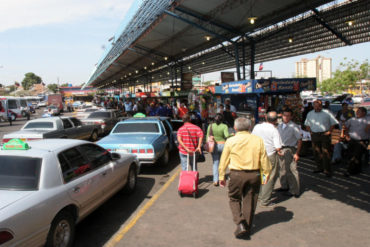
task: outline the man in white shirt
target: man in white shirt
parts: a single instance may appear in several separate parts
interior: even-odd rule
[[[348,147],[349,159],[348,170],[343,174],[346,176],[357,174],[361,172],[361,166],[362,156],[365,155],[366,159],[368,158],[366,154],[370,136],[370,120],[367,116],[367,110],[363,107],[359,107],[356,113],[356,117],[348,120],[345,125],[350,139]]]
[[[297,162],[299,159],[299,155],[302,145],[302,135],[300,129],[298,125],[291,121],[292,119],[293,113],[291,109],[286,108],[283,111],[282,119],[283,117],[283,122],[278,125],[278,129],[282,142],[282,156],[279,156],[279,164],[280,168],[279,172],[280,176],[280,182],[281,186],[280,191],[287,191],[286,195],[298,197],[300,193],[300,189],[299,176],[297,168]]]
[[[331,145],[331,141],[330,137],[331,133],[334,128],[338,123],[337,119],[329,112],[322,107],[322,101],[317,99],[314,103],[314,110],[310,111],[308,114],[304,124],[307,128],[307,129],[311,134],[312,146],[317,167],[313,172],[315,173],[324,172],[327,177],[331,177],[332,175],[331,162],[330,164],[331,156],[330,149]]]
[[[279,176],[278,171],[278,155],[281,155],[280,151],[282,147],[281,139],[278,131],[276,127],[277,119],[277,114],[274,110],[267,113],[266,122],[256,125],[253,130],[252,134],[256,135],[260,137],[264,140],[264,143],[267,154],[272,166],[272,168],[269,181],[265,184],[261,186],[261,189],[259,197],[262,206],[270,206],[275,205],[271,201],[272,192],[276,181]]]
[[[226,99],[225,101],[225,105],[230,105],[230,111],[236,113],[236,108],[233,104],[232,106],[230,99]]]

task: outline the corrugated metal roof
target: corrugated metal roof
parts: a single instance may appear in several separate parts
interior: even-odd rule
[[[90,79],[89,84],[100,87],[114,86],[131,83],[147,83],[161,76],[162,82],[174,77],[181,78],[181,72],[207,73],[236,67],[235,55],[238,55],[240,64],[250,65],[252,46],[255,46],[255,63],[264,62],[349,45],[370,41],[370,0],[337,1],[313,0],[309,1],[293,0],[278,1],[270,0],[209,0],[205,1],[193,0],[176,1],[172,0],[146,0],[120,36],[113,47],[100,64]],[[253,16],[257,17],[255,24],[251,25],[248,19]],[[353,25],[349,26],[347,21],[352,21]],[[288,43],[290,37],[294,42]],[[208,42],[205,37],[211,38]]]

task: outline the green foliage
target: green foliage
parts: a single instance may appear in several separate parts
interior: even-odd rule
[[[356,82],[360,81],[369,77],[369,63],[366,59],[361,65],[358,61],[352,60],[348,61],[345,57],[344,62],[341,62],[339,68],[333,74],[332,78],[323,81],[319,86],[320,92],[334,93],[338,93],[356,86]]]
[[[68,87],[68,83],[65,83],[61,84],[60,88],[61,87]]]
[[[41,77],[40,77],[35,74],[31,72],[25,74],[25,77],[22,82],[22,87],[23,85],[24,90],[28,90],[35,84],[40,84],[42,81]]]
[[[48,84],[47,86],[49,90],[53,92],[54,93],[56,93],[58,90],[58,85],[56,84]]]

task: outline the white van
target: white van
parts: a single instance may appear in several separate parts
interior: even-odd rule
[[[5,96],[1,98],[0,99],[1,100],[3,105],[6,105],[9,111],[12,121],[14,121],[18,118],[26,116],[29,111],[26,99],[19,97]]]

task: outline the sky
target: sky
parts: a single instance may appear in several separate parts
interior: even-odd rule
[[[132,15],[135,8],[139,5],[142,0],[43,0],[0,0],[0,84],[7,85],[22,81],[26,72],[33,72],[41,77],[46,84],[55,83],[71,83],[75,85],[80,85],[88,80],[95,66],[110,47],[108,39],[121,31],[126,24],[122,22],[127,20],[126,15]],[[302,58],[313,58],[319,55],[332,58],[333,65],[332,70],[336,69],[344,57],[357,60],[361,62],[370,58],[370,43],[368,43],[314,53],[296,57],[268,62],[263,62],[264,70],[272,70],[273,76],[282,78],[294,76],[294,63]],[[216,80],[220,79],[220,73],[212,73],[203,76],[203,80]],[[259,63],[254,68],[258,70]]]

